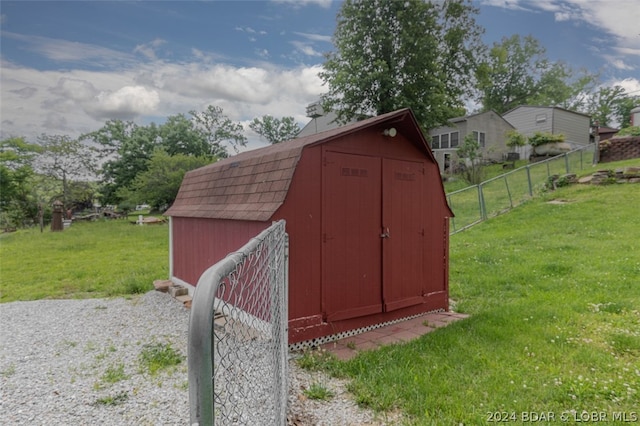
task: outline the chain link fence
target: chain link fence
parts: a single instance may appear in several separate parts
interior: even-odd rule
[[[208,425],[285,425],[288,399],[287,336],[287,285],[288,239],[285,229],[285,220],[274,223],[238,251],[229,255],[203,273],[196,287],[191,310],[188,347],[188,366],[190,413],[191,424]]]
[[[545,186],[550,176],[574,173],[591,167],[595,164],[596,144],[591,144],[540,162],[532,163],[476,185],[446,194],[449,204],[455,215],[451,220],[451,234],[454,234],[496,215],[506,212],[530,199]]]

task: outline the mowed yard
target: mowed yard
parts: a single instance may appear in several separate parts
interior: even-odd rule
[[[359,402],[382,413],[401,411],[409,425],[473,425],[505,422],[522,424],[530,421],[571,424],[606,420],[614,424],[640,420],[640,184],[615,184],[606,186],[576,185],[545,194],[508,213],[452,236],[450,244],[450,290],[455,310],[470,314],[469,318],[428,334],[415,341],[362,353],[349,362],[340,362],[323,353],[311,352],[301,360],[307,368],[324,370],[351,381],[349,388]]]
[[[469,318],[428,334],[415,341],[361,353],[351,361],[341,362],[315,350],[300,360],[305,367],[321,369],[350,380],[349,388],[359,403],[380,412],[403,412],[406,425],[489,424],[499,420],[520,423],[535,415],[567,423],[584,422],[592,416],[612,422],[639,421],[640,381],[640,184],[615,184],[603,186],[575,185],[544,194],[510,212],[450,237],[450,290],[455,310],[470,314]],[[2,302],[49,298],[110,297],[150,291],[154,280],[168,277],[168,229],[166,225],[136,226],[122,220],[92,223],[78,223],[61,233],[30,230],[0,236],[0,286]]]

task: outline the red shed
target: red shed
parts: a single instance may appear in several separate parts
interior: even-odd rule
[[[289,343],[316,339],[317,343],[431,311],[448,309],[448,253],[449,219],[453,215],[447,203],[437,163],[411,111],[404,109],[331,130],[236,155],[186,174],[175,202],[166,214],[171,217],[171,280],[192,287],[207,268],[241,246],[276,220],[285,219],[290,238],[289,279]]]

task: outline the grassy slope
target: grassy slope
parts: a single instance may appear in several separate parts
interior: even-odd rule
[[[103,297],[143,292],[153,289],[152,280],[168,278],[168,225],[135,226],[124,220],[80,222],[61,232],[50,232],[48,228],[41,234],[38,229],[21,230],[15,233],[1,235],[0,240],[0,301],[31,300],[46,298],[70,298]]]
[[[348,363],[331,363],[332,370],[352,378],[352,389],[360,402],[381,411],[399,409],[408,414],[410,424],[488,424],[488,412],[504,411],[515,414],[520,422],[523,411],[552,412],[558,417],[572,410],[605,412],[611,420],[616,411],[637,412],[640,389],[640,226],[639,220],[640,186],[628,184],[602,187],[574,186],[560,190],[451,238],[451,295],[460,311],[471,314],[470,318],[405,345],[396,345],[364,353]],[[552,197],[570,202],[561,205],[547,204]]]

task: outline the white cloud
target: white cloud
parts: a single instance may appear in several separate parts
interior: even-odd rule
[[[322,57],[322,52],[317,51],[311,44],[299,41],[292,41],[289,43],[294,46],[296,51],[302,53],[303,55],[315,57]]]
[[[94,66],[98,62],[104,66],[121,66],[131,62],[133,58],[129,55],[110,49],[90,44],[83,43],[37,36],[19,34],[3,31],[2,36],[21,41],[24,45],[26,50],[36,53],[52,61],[83,64]]]
[[[294,32],[294,34],[301,36],[311,41],[318,41],[323,42],[332,43],[332,36],[321,35],[319,34],[306,33],[298,32]]]
[[[160,101],[159,94],[154,90],[139,86],[125,86],[114,92],[107,91],[99,93],[95,98],[94,102],[89,103],[85,108],[88,114],[97,119],[128,119],[146,114],[152,114],[156,109]]]
[[[480,5],[486,6],[501,7],[507,9],[514,10],[531,11],[531,9],[523,7],[520,3],[522,2],[519,0],[482,0]]]
[[[607,60],[608,64],[614,68],[619,70],[628,71],[632,70],[635,68],[633,66],[626,64],[624,60],[615,57],[610,55],[603,55],[604,59]]]
[[[585,41],[592,43],[591,49],[602,51],[610,61],[609,65],[615,69],[628,71],[640,68],[640,63],[629,60],[628,55],[640,56],[640,8],[637,0],[538,0],[534,2],[529,0],[482,0],[481,4],[485,6],[501,7],[514,10],[539,11],[553,13],[556,22],[585,24],[582,28],[596,28],[608,35],[606,40],[593,38]]]
[[[153,60],[157,60],[157,51],[160,47],[166,43],[166,41],[161,39],[156,39],[148,43],[137,45],[132,52],[136,53],[140,53],[148,59]]]
[[[329,8],[334,0],[272,0],[276,3],[288,4],[296,8],[298,8],[310,5],[315,5],[319,6],[323,8]]]
[[[640,96],[640,78],[628,78],[621,80],[612,80],[606,85],[611,86],[616,86],[616,85],[620,86],[624,89],[626,94],[636,96]]]
[[[139,123],[154,121],[159,124],[168,116],[193,110],[202,111],[209,105],[220,106],[232,120],[249,124],[252,119],[268,114],[279,117],[292,116],[301,124],[306,124],[305,106],[316,100],[325,90],[319,77],[320,66],[302,66],[292,69],[284,69],[267,64],[251,67],[238,67],[205,60],[207,55],[201,54],[204,59],[183,64],[174,64],[161,61],[139,62],[126,67],[107,71],[40,71],[3,61],[0,85],[2,128],[1,138],[12,136],[24,136],[31,139],[40,134],[66,134],[72,137],[98,129],[109,119],[133,120]],[[255,139],[246,125],[247,137]]]
[[[86,101],[90,100],[96,96],[98,92],[92,84],[88,81],[74,78],[62,77],[58,81],[55,87],[48,89],[51,93],[63,98],[75,101]]]

